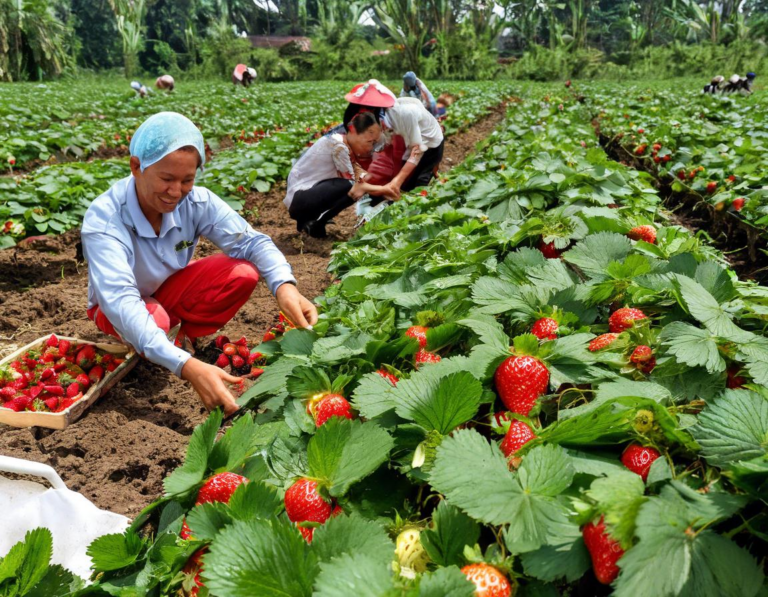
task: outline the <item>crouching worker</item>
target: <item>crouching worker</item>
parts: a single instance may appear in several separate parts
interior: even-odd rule
[[[331,134],[320,138],[294,165],[288,177],[285,203],[291,217],[297,222],[297,230],[316,238],[325,238],[327,222],[367,194],[392,200],[399,200],[399,191],[367,182],[368,173],[360,166],[359,160],[365,158],[369,160],[375,145],[383,132],[374,112],[361,111],[345,125],[346,134]]]
[[[225,325],[248,300],[261,275],[286,316],[299,327],[308,327],[317,322],[317,308],[298,292],[290,265],[268,236],[254,231],[248,223],[213,192],[194,185],[197,171],[205,162],[204,140],[198,128],[187,118],[174,112],[162,112],[147,119],[135,132],[130,145],[131,175],[115,183],[108,191],[96,198],[86,212],[81,233],[84,251],[89,264],[88,315],[101,331],[118,337],[149,359],[189,381],[208,410],[221,405],[226,415],[234,413],[238,406],[224,383],[238,380],[216,367],[194,358],[180,347],[184,341],[211,334]],[[213,242],[223,252],[194,261],[192,256],[201,234]],[[168,331],[180,323],[181,328],[175,344],[167,338]]]

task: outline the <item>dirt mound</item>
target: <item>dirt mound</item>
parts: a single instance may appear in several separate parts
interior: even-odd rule
[[[191,387],[163,368],[142,360],[123,380],[89,410],[83,418],[65,430],[17,429],[0,425],[0,454],[52,464],[71,489],[77,490],[100,507],[133,517],[163,492],[162,479],[183,461],[190,433],[207,416]],[[0,251],[0,356],[10,354],[14,349],[50,332],[92,340],[106,340],[86,315],[87,291],[87,267],[78,256],[79,231],[75,230],[61,236],[31,243],[29,247]],[[347,210],[328,226],[329,239],[319,240],[297,235],[295,225],[282,204],[284,185],[279,185],[267,194],[251,193],[246,200],[247,217],[257,229],[271,236],[290,262],[302,293],[310,298],[321,294],[330,282],[327,266],[333,243],[351,237],[355,218],[353,210]],[[222,331],[234,338],[244,334],[254,344],[276,320],[277,308],[265,285],[259,284],[252,298]],[[447,140],[443,171],[459,163],[503,118],[503,110],[498,110],[469,130]],[[196,252],[197,259],[219,251],[203,239]]]

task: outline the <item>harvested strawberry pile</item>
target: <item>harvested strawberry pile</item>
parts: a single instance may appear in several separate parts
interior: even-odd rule
[[[19,412],[26,411],[59,413],[67,409],[84,396],[90,387],[103,379],[106,373],[114,371],[125,360],[99,350],[92,344],[87,343],[79,344],[52,334],[38,350],[29,350],[18,358],[0,368],[0,407]]]

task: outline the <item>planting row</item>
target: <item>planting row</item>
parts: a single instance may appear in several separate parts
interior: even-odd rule
[[[103,82],[28,84],[0,85],[0,168],[8,170],[41,162],[83,159],[100,150],[125,150],[133,132],[148,116],[161,111],[176,111],[186,115],[199,125],[205,137],[214,145],[221,139],[255,139],[270,131],[290,126],[310,126],[338,121],[345,107],[344,95],[353,84],[338,82],[316,82],[259,84],[246,90],[222,83],[194,82],[179,85],[173,93],[157,92],[143,99],[136,96],[123,79]],[[488,96],[502,93],[509,83],[481,82],[472,84],[435,82],[436,88],[468,101],[448,117],[446,125],[451,132],[466,124],[489,105]]]
[[[511,106],[506,123],[490,137],[479,154],[422,193],[405,198],[375,218],[354,239],[336,248],[330,267],[338,279],[319,300],[323,315],[313,331],[275,327],[259,346],[259,380],[239,398],[246,412],[216,441],[222,416],[216,412],[193,433],[185,463],[165,480],[166,494],[146,510],[127,533],[100,538],[90,548],[97,577],[88,594],[117,594],[123,586],[170,596],[180,589],[191,595],[514,595],[604,594],[609,584],[618,596],[705,595],[757,595],[765,581],[762,569],[768,520],[761,496],[768,474],[764,439],[768,430],[768,341],[764,335],[768,290],[737,279],[716,251],[666,219],[648,176],[612,162],[600,147],[579,103],[569,98],[534,98]],[[50,538],[39,530],[17,552],[45,554]],[[139,532],[150,517],[157,532],[143,537]]]
[[[60,233],[79,225],[91,201],[106,190],[117,180],[130,174],[127,159],[67,163],[41,167],[28,175],[0,178],[0,249],[9,247],[25,237],[39,234]],[[215,153],[198,180],[198,184],[209,188],[224,199],[235,209],[241,209],[243,196],[250,191],[267,192],[275,181],[286,179],[294,161],[304,148],[325,132],[329,125],[300,123],[268,131],[254,129],[238,133],[235,147]],[[509,92],[509,84],[486,84],[458,99],[452,106],[446,122],[447,131],[456,132],[484,115],[490,107],[498,105],[505,100]],[[335,122],[332,118],[314,122]]]
[[[632,87],[620,94],[607,87],[591,86],[588,92],[588,107],[608,141],[620,144],[627,151],[626,156],[649,172],[661,182],[670,186],[673,194],[695,201],[709,208],[709,217],[715,219],[734,218],[759,230],[761,235],[768,236],[768,202],[765,189],[768,184],[768,162],[765,139],[768,134],[768,105],[761,96],[722,96],[665,88]]]

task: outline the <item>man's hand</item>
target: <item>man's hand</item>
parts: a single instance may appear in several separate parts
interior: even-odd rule
[[[401,198],[401,193],[400,186],[393,181],[382,187],[383,190],[382,195],[387,199],[393,201],[397,201]]]
[[[209,412],[219,406],[223,408],[225,417],[235,413],[239,408],[234,398],[224,383],[238,383],[242,379],[228,374],[216,366],[207,364],[195,358],[190,358],[184,365],[181,372],[181,378],[190,382],[206,408]]]
[[[279,308],[290,321],[298,328],[307,328],[312,326],[317,323],[318,317],[317,309],[313,303],[300,294],[296,286],[290,283],[285,283],[278,287],[275,295]]]

